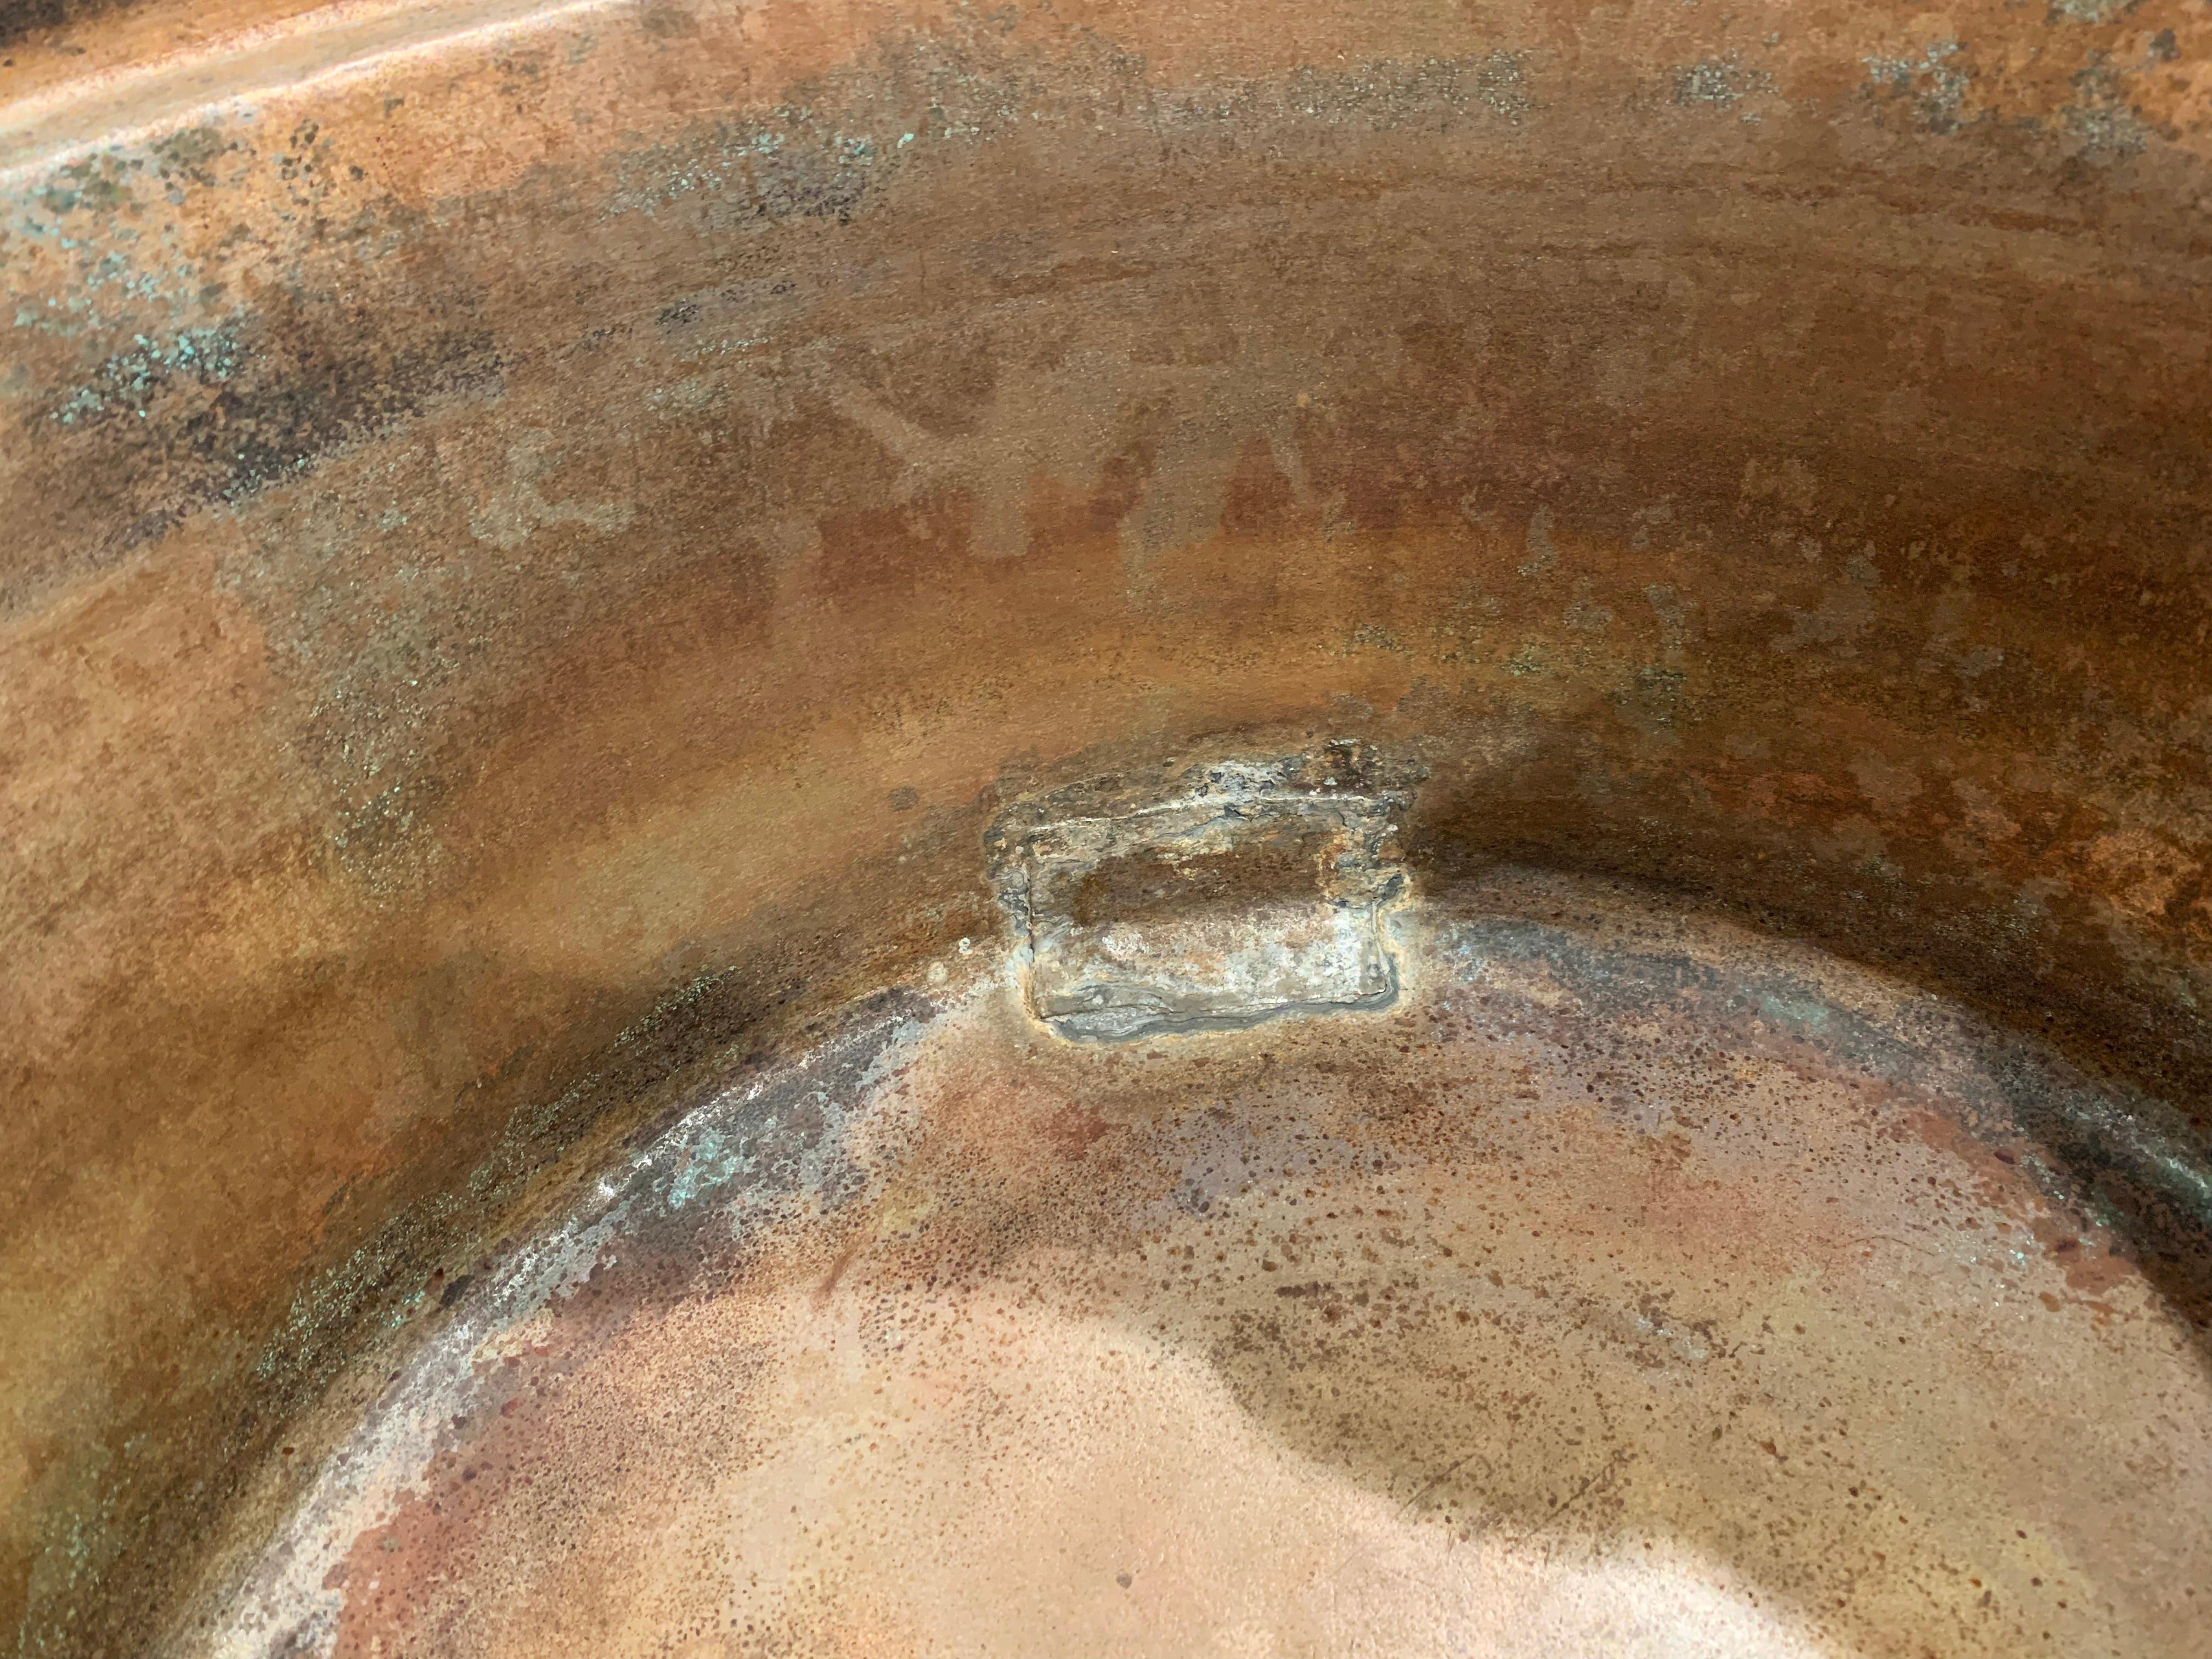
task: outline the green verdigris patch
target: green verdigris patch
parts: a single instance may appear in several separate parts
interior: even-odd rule
[[[88,424],[125,415],[144,419],[157,396],[181,380],[210,386],[231,380],[244,363],[244,349],[233,327],[186,329],[165,340],[138,336],[129,348],[106,359],[89,379],[57,398],[48,416],[64,426]]]

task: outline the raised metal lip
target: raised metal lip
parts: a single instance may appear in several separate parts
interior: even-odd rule
[[[631,0],[394,0],[384,4],[353,4],[342,2],[252,27],[143,63],[94,71],[78,79],[0,102],[0,188],[85,153],[112,148],[185,124],[196,113],[343,79],[398,58],[434,51],[477,35],[520,32],[568,15],[624,8]]]

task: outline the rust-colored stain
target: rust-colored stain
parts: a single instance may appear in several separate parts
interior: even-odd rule
[[[2196,0],[1856,5],[1143,0],[0,0],[0,1626],[30,1656],[157,1652],[238,1578],[365,1407],[364,1356],[404,1363],[425,1322],[722,1066],[939,961],[968,972],[1004,945],[981,841],[1010,799],[1190,757],[1357,740],[1419,767],[1403,856],[1431,892],[1505,859],[1623,878],[1897,975],[2067,1053],[2122,1105],[2039,1096],[2037,1158],[1937,1127],[1886,1158],[1942,1158],[1998,1191],[2047,1179],[2089,1207],[2038,1238],[2033,1319],[2123,1322],[2139,1281],[2201,1320],[2193,1212],[2138,1122],[2160,1100],[2212,1134],[2212,13]],[[1085,1182],[1151,1154],[1089,1084],[1030,1155]],[[823,1340],[890,1268],[822,1243]],[[848,1646],[919,1641],[897,1609],[821,1594]],[[933,1238],[974,1211],[927,1184],[902,1200]],[[1269,1304],[1347,1331],[1369,1316],[1319,1292]],[[1279,1442],[1310,1466],[1372,1495],[1350,1453]],[[1645,1477],[1595,1462],[1577,1516]],[[1124,1563],[1102,1580],[1140,1617],[1155,1577]],[[941,1102],[928,1144],[985,1148]],[[1808,1455],[1778,1428],[1765,1471]]]

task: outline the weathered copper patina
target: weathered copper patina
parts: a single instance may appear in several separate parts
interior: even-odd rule
[[[1418,773],[1399,848],[1417,889],[1442,895],[1501,861],[1612,878],[1820,946],[2051,1046],[2114,1099],[2166,1103],[2179,1170],[2212,1133],[2212,12],[2194,0],[1869,5],[1101,0],[582,3],[0,1],[0,1001],[8,1037],[0,1131],[0,1621],[27,1654],[135,1654],[181,1641],[349,1431],[365,1361],[541,1226],[697,1079],[799,1042],[812,1021],[1006,939],[983,838],[1013,802],[1206,754],[1271,757],[1357,742]],[[2202,1350],[2205,1278],[2185,1179],[2046,1116],[2035,1156]]]

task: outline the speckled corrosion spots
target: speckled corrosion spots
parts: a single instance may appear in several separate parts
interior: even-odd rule
[[[2195,1652],[2212,1552],[2212,1385],[2191,1334],[2014,1106],[2034,1092],[2085,1086],[2064,1065],[1892,982],[1584,885],[1517,877],[1402,914],[1408,996],[1394,1010],[1110,1045],[1060,1043],[1029,1022],[1012,975],[968,958],[941,1006],[876,1010],[805,1064],[745,1077],[599,1185],[600,1198],[457,1307],[455,1326],[392,1386],[233,1610],[225,1651],[371,1655],[1397,1652],[1761,1656]]]

